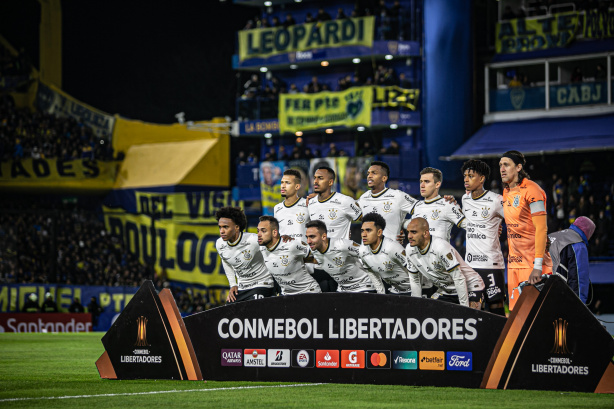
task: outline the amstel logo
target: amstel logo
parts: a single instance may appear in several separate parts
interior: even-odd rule
[[[567,344],[567,332],[568,322],[560,318],[553,322],[554,332],[554,344],[551,353],[560,354],[562,355],[570,353]]]
[[[147,346],[149,345],[146,338],[146,328],[148,320],[145,316],[140,316],[137,320],[137,339],[135,345],[136,346]]]

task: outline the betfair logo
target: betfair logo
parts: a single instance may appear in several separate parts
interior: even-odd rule
[[[420,351],[419,356],[419,370],[445,370],[445,356],[443,351]]]
[[[560,318],[553,322],[554,332],[554,344],[551,353],[560,354],[562,355],[570,353],[567,344],[567,332],[568,322]]]
[[[137,320],[137,339],[135,345],[136,346],[147,346],[149,345],[146,338],[146,328],[148,320],[145,316],[140,316]]]

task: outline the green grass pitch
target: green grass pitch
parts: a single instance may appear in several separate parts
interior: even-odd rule
[[[168,407],[255,408],[261,407],[274,408],[320,407],[325,408],[398,408],[402,407],[421,408],[524,408],[614,408],[614,395],[609,395],[539,391],[526,391],[480,390],[455,388],[344,384],[296,384],[298,383],[162,381],[151,380],[117,381],[100,379],[94,362],[104,351],[101,341],[102,333],[72,334],[25,334],[1,333],[0,338],[0,408],[23,407],[67,408],[71,407],[84,408]]]

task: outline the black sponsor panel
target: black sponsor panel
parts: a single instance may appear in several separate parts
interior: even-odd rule
[[[106,351],[97,364],[102,378],[117,379],[174,379],[179,380],[197,377],[201,378],[200,371],[196,368],[196,376],[188,352],[191,348],[188,338],[182,337],[181,332],[182,323],[177,320],[177,316],[169,314],[169,305],[164,305],[154,287],[152,281],[146,281],[140,288],[108,331],[102,338],[102,342]],[[108,371],[104,370],[105,353],[115,376],[107,376]],[[220,361],[219,353],[216,357],[219,365]],[[181,351],[178,342],[182,343]],[[172,307],[177,308],[173,303]]]
[[[521,296],[501,336],[489,365],[482,387],[493,389],[536,389],[593,392],[597,390],[597,386],[608,382],[606,370],[614,354],[614,341],[612,337],[590,311],[572,291],[561,278],[553,276],[548,279],[541,292],[533,287],[526,287]],[[609,379],[610,384],[614,384],[614,379]]]
[[[231,304],[186,317],[184,321],[205,379],[214,380],[289,381],[427,385],[478,387],[498,338],[506,322],[505,318],[493,314],[435,300],[394,295],[325,293],[268,298]],[[445,357],[445,351],[466,351],[472,353],[471,371],[402,370],[397,355],[397,369],[393,369],[393,351],[403,351],[414,366],[418,351],[435,351]],[[224,350],[252,349],[291,349],[290,368],[230,366],[221,366],[220,353]],[[351,368],[343,365],[343,352],[348,350],[365,351],[363,368]],[[323,362],[328,351],[332,359],[342,360],[340,367],[318,367],[315,363],[317,353],[323,351]],[[340,358],[333,356],[336,351],[340,352]]]

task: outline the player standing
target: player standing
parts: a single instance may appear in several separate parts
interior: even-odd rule
[[[220,237],[216,242],[216,248],[221,259],[230,287],[226,301],[231,302],[268,297],[274,295],[274,281],[272,276],[265,266],[256,234],[244,232],[247,225],[247,220],[243,211],[236,207],[224,207],[216,212],[216,218],[218,222]]]
[[[371,190],[364,193],[359,199],[359,204],[362,210],[363,214],[374,212],[382,216],[385,221],[385,229],[383,232],[384,237],[396,240],[401,233],[401,226],[407,214],[411,212],[413,208],[418,201],[404,192],[386,187],[386,184],[389,179],[390,171],[389,166],[384,162],[374,160],[368,170],[367,177],[367,183]]]
[[[313,255],[320,267],[329,274],[338,283],[338,292],[376,292],[376,288],[371,278],[371,276],[362,266],[359,259],[359,245],[348,239],[344,238],[329,238],[327,235],[327,227],[322,221],[316,220],[312,220],[307,225],[307,239]]]
[[[307,206],[307,202],[305,198],[299,198],[298,193],[302,183],[300,171],[293,169],[289,169],[284,172],[281,181],[281,195],[285,200],[274,207],[274,216],[279,223],[279,231],[280,235],[286,235],[299,241],[306,242],[305,234],[306,224],[310,220]]]
[[[486,286],[485,291],[485,301],[489,311],[499,315],[506,316],[503,304],[505,297],[504,261],[499,238],[499,230],[504,217],[502,196],[484,189],[484,182],[490,177],[490,167],[485,162],[477,160],[469,160],[463,164],[461,169],[463,174],[465,190],[469,192],[462,197],[462,207],[465,218],[466,240],[466,253],[465,260],[482,278]]]
[[[524,169],[526,162],[523,154],[518,151],[512,150],[503,154],[499,164],[502,181],[504,185],[503,196],[505,222],[508,230],[508,290],[510,311],[514,307],[516,300],[513,296],[513,292],[523,280],[532,284],[539,283],[542,273],[551,273],[551,263],[548,258],[544,264],[544,255],[546,246],[547,232],[546,193],[534,182],[529,180],[529,176]]]
[[[423,218],[416,218],[411,220],[408,229],[408,236],[409,244],[406,250],[411,282],[412,296],[420,297],[422,293],[420,282],[421,274],[434,284],[437,290],[430,298],[454,303],[480,310],[483,297],[484,283],[479,274],[469,267],[450,243],[438,237],[430,235],[428,222]]]
[[[411,285],[409,273],[407,266],[406,255],[405,250],[401,244],[383,234],[386,228],[386,220],[378,213],[373,212],[366,214],[363,218],[363,223],[361,228],[362,244],[359,250],[359,254],[364,266],[371,272],[380,278],[391,286],[396,294],[404,293],[411,294]],[[377,292],[384,292],[379,287]]]
[[[321,290],[318,284],[306,270],[304,259],[310,257],[311,252],[306,243],[298,240],[290,240],[284,243],[281,239],[278,222],[274,217],[268,216],[262,216],[259,218],[258,233],[258,242],[262,247],[260,248],[267,268],[281,288],[282,295],[292,295],[306,293],[320,293]]]

